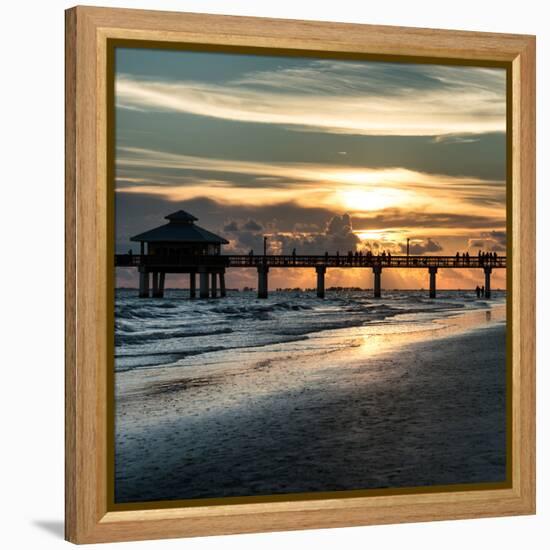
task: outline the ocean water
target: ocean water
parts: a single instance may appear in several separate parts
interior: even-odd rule
[[[207,353],[254,348],[282,343],[301,342],[322,331],[374,325],[389,331],[413,329],[424,324],[467,310],[482,310],[506,302],[505,291],[493,291],[492,300],[477,299],[471,291],[439,291],[437,299],[429,299],[427,291],[385,291],[381,299],[374,299],[369,291],[328,291],[325,300],[318,299],[314,292],[271,292],[268,300],[257,300],[255,292],[228,291],[228,297],[205,300],[188,300],[188,291],[167,289],[163,299],[139,299],[135,289],[117,289],[115,303],[115,371],[119,372],[170,365],[200,364],[202,356]]]
[[[385,291],[381,299],[373,299],[371,291],[329,292],[323,301],[310,292],[272,292],[267,300],[258,300],[254,292],[230,292],[226,299],[190,300],[182,290],[168,290],[164,299],[138,299],[136,290],[118,290],[116,294],[116,338],[115,501],[127,502],[338,491],[367,488],[407,487],[504,481],[506,474],[506,359],[505,292],[494,292],[492,300],[476,299],[472,292],[440,291],[436,299],[430,299],[426,291]]]

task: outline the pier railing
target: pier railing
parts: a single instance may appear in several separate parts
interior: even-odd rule
[[[506,256],[489,257],[477,256],[429,256],[413,255],[407,256],[354,254],[350,255],[255,255],[251,254],[243,255],[199,255],[177,256],[128,254],[116,254],[115,259],[115,267],[138,267],[143,266],[150,267],[218,267],[245,268],[263,266],[278,268],[301,268],[322,266],[336,268],[372,268],[376,267],[393,268],[481,268],[487,267],[498,268],[506,268]]]

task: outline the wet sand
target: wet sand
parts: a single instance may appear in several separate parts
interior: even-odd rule
[[[435,322],[395,324],[378,324],[315,334],[305,341],[244,350],[227,354],[206,354],[194,365],[161,367],[118,373],[116,377],[116,469],[115,500],[119,502],[257,495],[502,481],[505,477],[505,342],[504,307],[497,307],[490,311],[470,312]]]

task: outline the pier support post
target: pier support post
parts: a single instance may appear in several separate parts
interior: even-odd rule
[[[257,266],[258,276],[258,299],[267,299],[268,295],[268,276],[269,268],[266,264],[262,264]]]
[[[491,296],[491,279],[492,267],[488,266],[484,266],[485,280],[485,298],[490,300]]]
[[[140,269],[139,276],[139,298],[149,298],[149,273],[144,270],[142,272]]]
[[[203,270],[199,272],[200,282],[199,297],[202,299],[210,297],[209,296],[209,273],[205,270]]]
[[[190,296],[189,294],[190,299],[195,299],[196,297],[196,273],[193,271],[189,273],[189,290]]]
[[[159,275],[158,294],[159,297],[162,298],[164,297],[165,283],[165,272],[160,272]]]
[[[317,298],[325,298],[325,280],[326,266],[316,266],[317,280]]]
[[[217,273],[213,272],[215,273],[211,273],[211,294],[212,298],[216,298],[217,296]]]
[[[152,295],[153,299],[158,297],[158,272],[154,271],[152,273]]]
[[[374,279],[374,297],[376,298],[380,298],[381,296],[381,279],[382,267],[380,266],[375,266],[373,267]]]
[[[438,269],[437,267],[433,266],[429,267],[430,285],[430,289],[429,294],[430,298],[436,298],[436,276]]]
[[[225,273],[223,272],[222,271],[219,275],[220,279],[220,295],[222,298],[227,296],[226,295],[225,277]]]

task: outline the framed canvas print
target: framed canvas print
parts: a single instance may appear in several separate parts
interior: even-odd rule
[[[535,512],[535,220],[535,38],[530,36],[79,7],[66,14],[66,538],[81,543],[526,514]]]

